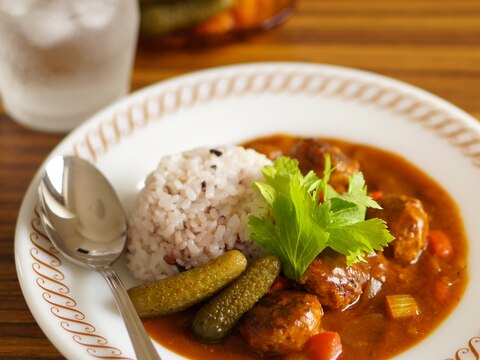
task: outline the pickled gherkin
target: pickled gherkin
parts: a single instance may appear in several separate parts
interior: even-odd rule
[[[178,274],[168,278],[132,288],[127,291],[132,302],[140,317],[153,317],[181,311],[210,297],[218,292],[239,276],[247,268],[247,260],[243,254],[237,250],[231,250],[208,263],[204,265]]]
[[[217,342],[230,333],[234,328],[241,316],[253,307],[268,291],[276,278],[280,274],[281,265],[280,260],[276,257],[272,255],[267,255],[258,259],[250,265],[244,273],[224,290],[198,311],[193,320],[192,326],[192,330],[195,336],[200,340],[206,342]]]
[[[161,35],[190,27],[203,22],[223,11],[227,10],[234,4],[234,0],[193,0],[171,1],[160,0],[154,1],[143,0],[141,10],[141,29],[143,33],[153,35]]]

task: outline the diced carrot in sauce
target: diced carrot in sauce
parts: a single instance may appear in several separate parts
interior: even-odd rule
[[[444,232],[440,230],[430,230],[428,237],[428,245],[431,253],[439,257],[444,259],[448,259],[452,256],[453,250],[451,241],[448,235]]]
[[[342,352],[342,346],[340,336],[337,332],[325,331],[313,336],[306,342],[303,352],[312,360],[334,360],[338,358]]]
[[[385,194],[381,191],[374,191],[368,194],[373,200],[377,200],[383,196]]]
[[[199,25],[194,28],[194,32],[198,34],[213,35],[218,35],[227,33],[235,28],[235,19],[230,11],[225,11],[213,17],[207,21]]]

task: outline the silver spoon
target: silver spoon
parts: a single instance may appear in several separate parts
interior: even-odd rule
[[[67,156],[57,156],[47,163],[39,188],[40,201],[42,206],[40,216],[46,232],[53,244],[62,255],[73,262],[84,267],[98,271],[104,276],[112,291],[132,342],[136,355],[138,359],[160,359],[134,308],[120,279],[111,267],[112,263],[121,255],[125,248],[127,224],[122,206],[112,186],[99,170],[90,163],[77,157]]]

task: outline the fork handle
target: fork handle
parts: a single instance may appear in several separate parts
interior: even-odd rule
[[[136,356],[138,360],[161,360],[137,313],[131,301],[125,288],[117,274],[110,266],[100,268],[100,272],[106,280],[115,298],[117,306],[123,318],[135,352]]]

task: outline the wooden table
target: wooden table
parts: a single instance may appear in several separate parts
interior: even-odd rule
[[[372,71],[402,80],[430,91],[459,106],[474,116],[480,119],[480,0],[300,0],[296,14],[283,26],[245,41],[225,46],[199,51],[155,51],[139,48],[133,75],[133,89],[198,69],[227,64],[263,61],[304,61],[342,65]],[[64,136],[33,132],[14,123],[0,108],[0,359],[63,358],[42,332],[31,315],[22,295],[17,279],[14,262],[14,236],[16,219],[22,199],[31,179],[43,160]]]

